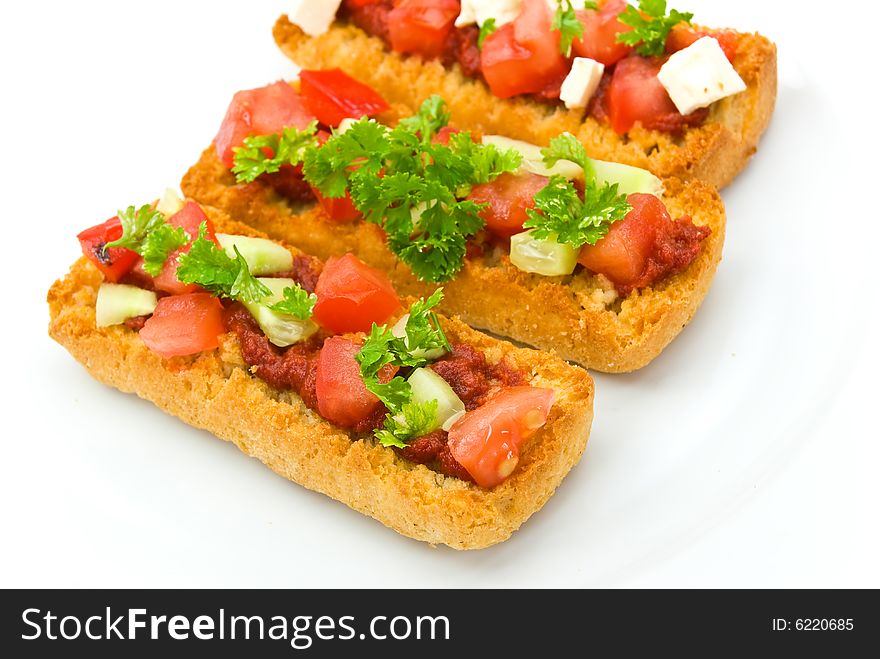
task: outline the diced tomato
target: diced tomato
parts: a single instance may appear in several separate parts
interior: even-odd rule
[[[663,63],[662,59],[651,59],[635,56],[622,59],[616,66],[608,89],[606,102],[611,126],[619,135],[628,132],[636,122],[641,122],[645,127],[649,127],[660,118],[670,114],[679,114],[676,107],[657,77],[659,71]]]
[[[307,109],[316,116],[319,122],[325,125],[335,127],[345,118],[359,119],[364,116],[373,116],[387,110],[389,106],[381,96],[370,87],[356,80],[337,68],[328,70],[305,70],[300,73],[301,93]]]
[[[518,463],[521,447],[546,421],[555,398],[555,392],[550,389],[521,386],[502,389],[482,406],[465,414],[449,431],[448,445],[453,456],[467,471],[478,485],[487,488],[495,487],[509,477]]]
[[[715,31],[703,30],[697,30],[685,24],[680,24],[672,29],[666,43],[666,51],[671,54],[687,48],[701,38],[706,36],[715,37],[729,61],[734,62],[738,49],[738,33],[732,30],[719,30]]]
[[[633,209],[624,219],[613,224],[608,234],[594,245],[585,245],[579,256],[579,262],[591,271],[605,275],[614,283],[621,294],[627,294],[634,289],[648,286],[670,274],[684,270],[699,254],[700,244],[710,233],[710,228],[703,226],[695,226],[688,217],[673,221],[662,201],[651,194],[632,194],[627,198]]]
[[[575,13],[583,26],[583,33],[581,38],[574,41],[572,45],[573,53],[578,56],[593,59],[607,66],[613,65],[631,53],[633,48],[617,41],[618,35],[623,32],[633,31],[633,28],[619,21],[618,16],[625,10],[627,3],[623,0],[611,0],[599,10],[580,10]]]
[[[346,191],[345,197],[335,198],[324,197],[317,188],[311,185],[311,189],[315,197],[331,221],[342,223],[353,221],[361,217],[361,214],[354,205],[349,192]]]
[[[560,52],[560,33],[551,29],[552,15],[546,0],[524,0],[520,15],[514,22],[503,25],[485,40],[481,55],[481,62],[483,74],[493,94],[501,99],[521,94],[542,93],[549,96],[558,95],[558,87],[569,72],[568,61]]]
[[[313,315],[316,322],[333,333],[362,332],[369,331],[373,323],[381,324],[388,320],[400,307],[400,301],[388,277],[382,272],[368,266],[351,254],[340,257],[329,257],[317,282],[315,291],[318,298]]]
[[[192,239],[190,243],[170,253],[160,273],[152,279],[152,284],[155,289],[177,295],[199,291],[199,286],[193,284],[184,284],[177,279],[177,271],[180,256],[188,252],[198,235],[201,223],[206,223],[207,230],[206,238],[219,246],[215,236],[213,224],[198,204],[188,200],[179,212],[167,219],[170,225],[183,228]],[[143,260],[139,256],[133,269],[142,279],[150,277],[143,268]]]
[[[345,0],[345,4],[349,7],[354,8],[358,8],[373,4],[374,4],[380,0]]]
[[[191,293],[160,298],[153,314],[145,323],[140,332],[140,337],[149,349],[165,358],[189,355],[217,348],[219,344],[218,336],[226,332],[223,321],[223,307],[218,299],[207,293]]]
[[[388,15],[388,30],[392,49],[400,53],[418,54],[428,58],[441,56],[446,40],[460,11],[460,2],[456,0],[397,0],[394,7]]]
[[[280,133],[285,127],[305,128],[316,117],[306,109],[302,96],[283,80],[261,88],[241,91],[235,94],[214,142],[217,154],[226,167],[233,167],[233,148],[241,146],[245,138],[252,135],[264,135]]]
[[[79,233],[77,237],[80,243],[83,254],[91,260],[110,282],[117,282],[131,270],[139,258],[137,253],[128,249],[116,247],[105,249],[105,245],[122,237],[123,231],[119,217],[114,217],[102,224],[94,226]]]
[[[381,401],[367,389],[360,373],[360,367],[355,358],[360,349],[359,344],[345,337],[334,336],[326,339],[318,357],[316,379],[316,394],[318,411],[327,420],[342,428],[363,430],[362,424],[375,417],[382,406]],[[386,366],[379,374],[380,382],[387,382],[395,375],[396,367]]]
[[[468,199],[480,204],[489,204],[479,214],[486,222],[487,228],[499,237],[508,238],[523,231],[523,223],[528,219],[527,210],[535,207],[534,196],[546,186],[549,178],[532,173],[518,174],[505,173],[491,182],[475,186]]]

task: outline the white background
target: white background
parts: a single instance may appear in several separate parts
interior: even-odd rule
[[[291,75],[291,68],[272,44],[271,27],[286,1],[9,2],[0,11],[0,97],[2,213],[7,239],[3,255],[3,445],[0,487],[0,586],[867,586],[880,587],[878,512],[878,339],[876,26],[880,20],[875,3],[681,1],[700,23],[764,31],[781,47],[778,113],[757,157],[746,173],[724,193],[729,215],[726,253],[711,293],[693,324],[652,366],[635,375],[597,378],[596,422],[586,455],[549,504],[509,541],[491,550],[463,554],[410,541],[331,500],[288,483],[208,434],[187,427],[144,402],[101,386],[47,336],[46,290],[78,255],[75,233],[112,216],[118,208],[151,200],[177,181],[213,137],[233,92]]]

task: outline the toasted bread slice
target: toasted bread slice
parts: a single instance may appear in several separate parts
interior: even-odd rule
[[[747,91],[714,104],[704,125],[686,130],[681,137],[636,126],[623,138],[608,126],[584,114],[584,110],[567,110],[564,106],[542,104],[526,98],[500,99],[494,96],[483,82],[466,77],[456,65],[448,69],[439,61],[405,56],[389,51],[381,40],[352,25],[338,22],[325,34],[314,38],[307,36],[284,15],[274,25],[274,37],[283,52],[302,68],[339,68],[374,88],[390,102],[416,107],[433,94],[440,94],[450,105],[453,124],[488,134],[500,134],[542,145],[566,130],[579,138],[592,158],[618,162],[648,169],[662,178],[675,177],[685,180],[702,180],[720,189],[730,183],[747,164],[769,124],[774,109],[777,89],[776,46],[759,34],[740,34],[734,67],[747,85]]]
[[[524,373],[529,384],[556,389],[558,396],[545,426],[528,442],[514,475],[490,491],[410,462],[366,436],[354,436],[337,428],[306,407],[295,394],[275,390],[249,373],[234,334],[225,335],[219,349],[189,358],[162,359],[147,349],[136,333],[122,325],[97,329],[95,322],[95,301],[103,277],[84,256],[49,290],[50,335],[78,359],[97,380],[122,391],[134,393],[193,426],[206,429],[222,439],[235,443],[245,454],[257,458],[283,477],[332,497],[407,536],[434,544],[444,544],[457,549],[479,549],[505,540],[548,500],[584,451],[592,422],[593,384],[589,374],[551,355],[514,346],[474,331],[457,319],[441,319],[441,323],[451,341],[467,343],[485,354],[490,364],[503,360]],[[220,232],[259,236],[263,234],[231,221],[217,210],[205,208]]]
[[[445,298],[440,308],[447,314],[460,316],[469,325],[543,349],[556,351],[562,358],[602,372],[628,372],[645,366],[662,351],[693,317],[709,288],[721,256],[725,229],[725,210],[717,190],[704,183],[667,179],[664,200],[673,218],[689,214],[697,225],[708,225],[712,230],[696,260],[684,271],[620,299],[609,280],[582,270],[569,277],[547,277],[524,273],[512,265],[506,255],[495,253],[469,259],[454,280],[444,284]],[[213,148],[208,148],[181,181],[184,194],[204,204],[217,207],[273,238],[296,245],[321,258],[350,251],[369,264],[387,272],[401,294],[420,296],[428,294],[437,286],[419,281],[387,248],[379,228],[362,221],[341,224],[330,221],[319,207],[292,206],[261,181],[239,186],[218,159]]]

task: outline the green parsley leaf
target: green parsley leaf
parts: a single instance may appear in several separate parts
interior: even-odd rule
[[[182,228],[169,226],[164,215],[149,205],[145,205],[136,211],[134,206],[130,206],[124,211],[119,211],[118,215],[124,233],[118,240],[105,244],[104,249],[120,247],[129,249],[144,257],[144,270],[153,277],[160,273],[169,253],[187,244],[190,238]]]
[[[497,30],[496,22],[496,18],[488,18],[480,28],[477,44],[481,50],[486,39]]]
[[[179,281],[189,284],[193,283],[201,286],[217,296],[254,303],[259,303],[272,293],[267,287],[252,276],[242,255],[235,248],[236,258],[231,258],[212,241],[207,239],[207,226],[204,221],[200,226],[198,236],[188,253],[180,255],[177,276]]]
[[[561,37],[560,42],[560,51],[566,57],[570,56],[573,41],[580,38],[583,34],[584,28],[577,16],[570,0],[558,0],[557,9],[555,13],[551,27],[552,30],[560,32]]]
[[[586,244],[593,245],[607,234],[612,224],[624,218],[632,208],[624,195],[618,194],[618,184],[606,184],[600,188],[594,179],[588,179],[585,185],[584,201],[582,201],[574,185],[562,176],[552,176],[547,186],[535,196],[535,209],[526,210],[529,217],[524,224],[524,228],[532,228],[536,238],[554,240],[579,248]]]
[[[302,320],[306,320],[311,318],[314,307],[317,301],[317,297],[315,293],[310,294],[298,284],[291,287],[285,287],[282,292],[283,296],[283,300],[269,306],[269,309],[276,312],[289,315]]]
[[[434,95],[424,101],[415,115],[400,120],[398,126],[411,133],[418,133],[423,143],[429,143],[437,131],[449,124],[450,114],[444,100],[438,95]]]
[[[159,226],[146,235],[139,251],[144,259],[144,270],[153,277],[158,276],[161,272],[169,254],[190,242],[190,237],[182,227],[174,227],[166,223]]]
[[[365,170],[363,176],[377,177],[389,149],[388,136],[389,129],[373,120],[361,119],[350,126],[344,134],[337,133],[319,148],[306,150],[303,165],[304,176],[309,183],[319,188],[324,196],[330,198],[341,198],[345,196],[349,178],[352,174],[349,168],[356,166],[360,168],[356,171]]]
[[[303,131],[293,127],[284,128],[281,134],[246,137],[243,146],[233,148],[234,160],[233,172],[238,183],[250,183],[263,174],[278,172],[283,165],[296,165],[301,162],[307,148],[314,145],[318,122],[313,121]],[[267,150],[274,154],[267,156]]]
[[[324,145],[306,151],[303,168],[305,179],[329,198],[343,197],[348,190],[355,206],[369,222],[377,224],[385,231],[389,248],[423,280],[441,282],[450,279],[461,269],[468,239],[485,225],[478,213],[481,207],[462,198],[468,195],[473,185],[486,182],[505,172],[519,169],[522,157],[515,152],[473,142],[469,133],[451,133],[447,144],[434,143],[431,138],[448,123],[449,113],[440,96],[433,96],[422,104],[419,113],[390,129],[366,118],[356,122],[344,133],[333,135]]]
[[[428,433],[431,429],[436,419],[438,403],[435,399],[421,404],[410,402],[405,403],[398,414],[394,415],[388,414],[385,420],[384,427],[376,431],[375,436],[382,446],[391,447],[406,448],[411,441]]]
[[[383,402],[389,411],[385,427],[387,434],[383,435],[389,442],[396,436],[402,443],[404,437],[413,438],[425,433],[429,425],[428,421],[418,421],[424,414],[424,405],[421,410],[411,403],[412,391],[408,382],[402,376],[396,376],[386,383],[379,382],[379,373],[385,366],[392,365],[401,368],[414,368],[424,366],[429,360],[424,356],[427,351],[442,348],[451,352],[451,347],[433,309],[443,298],[442,288],[438,290],[427,299],[420,299],[411,306],[405,330],[406,337],[395,337],[389,327],[373,324],[369,335],[356,356],[365,386]],[[403,431],[401,421],[390,418],[403,414],[408,431]],[[436,401],[429,420],[433,421],[436,410]],[[420,435],[407,435],[407,432],[416,432]]]
[[[635,28],[631,31],[619,33],[617,37],[617,42],[632,46],[637,46],[637,53],[644,56],[658,56],[664,54],[668,36],[673,27],[683,22],[690,24],[693,17],[693,13],[685,13],[672,9],[667,16],[667,0],[639,0],[639,10],[630,5],[619,15],[618,20],[622,23]]]
[[[560,160],[566,160],[579,164],[584,171],[585,179],[590,179],[595,177],[594,167],[582,143],[570,133],[565,132],[551,140],[549,146],[541,150],[546,165],[551,168]]]

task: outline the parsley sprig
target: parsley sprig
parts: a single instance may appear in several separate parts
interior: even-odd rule
[[[259,304],[273,292],[251,274],[247,262],[235,246],[236,257],[232,258],[212,241],[207,238],[207,226],[204,221],[199,228],[199,233],[189,252],[180,256],[177,276],[180,281],[187,284],[198,284],[217,296],[252,303]],[[283,290],[284,299],[267,307],[273,311],[294,316],[302,321],[310,318],[316,299],[314,294],[310,295],[297,284]]]
[[[169,254],[189,242],[190,237],[181,227],[174,227],[168,224],[164,215],[149,205],[144,205],[140,209],[130,206],[124,211],[119,211],[118,215],[123,231],[122,237],[105,245],[104,249],[119,247],[130,249],[144,258],[144,270],[152,276],[158,276]]]
[[[618,194],[618,184],[606,184],[600,187],[593,177],[585,182],[584,199],[582,200],[573,184],[562,176],[554,175],[546,187],[535,196],[535,209],[527,209],[528,218],[524,224],[524,228],[531,228],[536,238],[543,240],[553,240],[579,248],[586,244],[593,245],[606,235],[613,223],[622,219],[632,210],[624,195]]]
[[[396,376],[384,383],[378,378],[382,369],[390,365],[402,368],[416,368],[426,365],[429,360],[427,355],[439,348],[451,352],[451,347],[433,310],[443,297],[442,288],[426,299],[420,299],[411,306],[405,329],[405,336],[397,338],[387,326],[374,325],[356,357],[365,386],[382,401],[389,411],[383,428],[376,432],[377,438],[383,446],[405,447],[407,442],[428,432],[435,418],[437,402],[432,400],[422,404],[412,402],[412,388],[402,376]]]
[[[477,44],[481,50],[486,39],[497,30],[496,19],[494,18],[488,18],[480,27]]]
[[[557,8],[551,26],[552,30],[560,32],[561,37],[560,44],[561,53],[568,58],[571,53],[572,43],[583,35],[584,27],[578,18],[573,7],[571,0],[558,0]],[[584,9],[597,9],[597,4],[594,2],[584,2]]]
[[[263,174],[278,172],[283,165],[298,165],[302,160],[306,149],[314,145],[317,131],[317,121],[312,121],[303,131],[293,127],[284,128],[281,134],[246,137],[242,146],[233,148],[234,165],[232,169],[238,183],[250,183]]]
[[[617,34],[617,41],[630,46],[637,46],[637,53],[644,56],[658,56],[664,54],[667,39],[672,28],[682,22],[690,24],[693,17],[692,13],[680,12],[674,9],[670,10],[667,16],[667,0],[639,0],[639,6],[638,10],[630,4],[619,16],[617,20],[635,29]]]
[[[467,241],[485,225],[479,215],[480,205],[464,199],[474,185],[492,180],[504,172],[516,171],[521,163],[521,155],[514,151],[501,150],[493,145],[475,144],[467,132],[450,135],[447,144],[434,143],[433,138],[450,120],[445,102],[436,95],[425,101],[417,114],[403,120],[392,129],[365,118],[351,125],[346,132],[334,134],[323,146],[306,150],[303,166],[305,178],[327,198],[341,198],[348,190],[355,206],[367,220],[382,227],[386,234],[389,248],[422,280],[436,282],[448,281],[461,269]]]
[[[555,166],[559,160],[568,160],[580,166],[584,171],[585,180],[594,178],[595,172],[592,159],[588,156],[582,143],[570,133],[565,132],[551,140],[549,146],[541,150],[545,164],[549,167]]]

